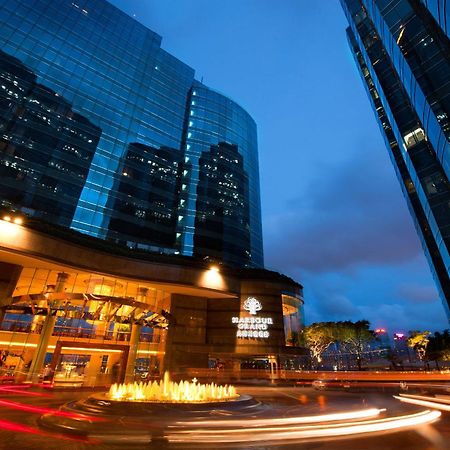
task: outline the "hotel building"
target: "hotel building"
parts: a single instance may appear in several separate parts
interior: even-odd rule
[[[256,124],[248,113],[234,101],[196,80],[194,70],[161,48],[161,37],[104,0],[0,0],[0,218],[0,242],[1,368],[4,372],[38,381],[43,377],[65,383],[97,385],[157,373],[166,368],[176,372],[192,368],[229,369],[236,374],[244,367],[258,367],[271,371],[291,363],[298,351],[293,347],[302,324],[302,286],[285,276],[263,269],[263,259]]]

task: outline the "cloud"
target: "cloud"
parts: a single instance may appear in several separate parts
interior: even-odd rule
[[[437,301],[438,297],[435,286],[429,285],[422,285],[414,283],[412,284],[403,284],[399,286],[397,294],[402,298],[408,301],[415,303],[433,303]]]
[[[270,217],[266,225],[266,259],[269,265],[286,270],[297,268],[318,273],[349,270],[360,265],[399,264],[414,258],[421,252],[418,238],[412,226],[410,217],[391,168],[386,167],[386,161],[380,162],[371,150],[362,148],[361,152],[347,159],[325,168],[314,177],[308,188],[301,196],[290,201],[282,214]]]
[[[327,164],[311,172],[309,185],[300,194],[286,202],[284,208],[265,219],[265,253],[266,265],[285,272],[305,285],[305,315],[307,324],[319,321],[357,320],[368,319],[373,327],[387,327],[391,332],[418,329],[440,330],[449,327],[409,213],[391,164],[379,147],[375,150],[353,143],[353,147],[362,150]]]
[[[428,330],[432,331],[441,330],[448,328],[448,323],[445,318],[440,302],[437,299],[433,304],[429,303],[425,304],[408,304],[407,302],[389,303],[383,303],[376,305],[360,307],[362,312],[366,317],[376,318],[372,323],[373,327],[383,326],[388,328],[390,332],[394,332],[398,331],[407,332],[411,330]]]
[[[357,305],[351,300],[348,294],[350,284],[348,278],[337,276],[333,274],[317,275],[308,273],[302,279],[305,283],[305,292],[307,296],[314,299],[307,307],[318,311],[324,319],[321,320],[339,320],[343,317],[357,316],[359,312]]]
[[[434,291],[434,300],[426,301],[416,301],[400,296],[398,292],[409,293],[408,284],[397,285],[395,279],[383,284],[377,282],[377,278],[383,280],[391,270],[384,268],[377,269],[361,269],[356,276],[338,276],[334,274],[323,275],[307,273],[302,281],[305,281],[305,315],[307,324],[322,321],[357,320],[366,319],[370,321],[372,328],[385,327],[391,332],[418,329],[441,330],[449,327],[441,302],[437,297],[434,286],[424,285],[427,289],[420,289],[421,285],[417,283],[411,284],[413,290],[423,291],[423,299],[428,290]],[[404,273],[413,272],[414,263],[406,265]],[[400,274],[404,271],[398,271],[396,275]]]
[[[318,306],[320,306],[320,314],[328,319],[325,320],[342,320],[343,317],[349,317],[358,316],[360,312],[358,307],[352,303],[350,299],[344,295],[335,293],[327,296],[322,296],[316,304]]]

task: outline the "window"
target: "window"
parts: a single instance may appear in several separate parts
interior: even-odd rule
[[[406,145],[407,150],[408,149],[412,147],[426,138],[424,131],[422,128],[419,127],[404,136],[404,140]]]

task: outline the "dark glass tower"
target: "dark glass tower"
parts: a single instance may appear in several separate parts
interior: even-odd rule
[[[243,157],[239,154],[237,146],[225,143],[220,143],[203,152],[199,162],[199,180],[198,184],[194,244],[198,256],[210,255],[218,258],[222,254],[233,255],[235,262],[231,259],[227,261],[232,264],[240,260],[249,259],[250,235],[248,177],[243,165]]]
[[[180,199],[181,184],[183,163],[183,155],[175,149],[166,147],[156,148],[137,143],[131,143],[128,147],[125,158],[125,162],[118,176],[120,180],[117,190],[117,195],[113,197],[112,210],[109,226],[109,239],[133,247],[156,251],[162,246],[166,248],[175,248],[176,242],[177,210]],[[128,220],[133,216],[133,221]]]
[[[104,0],[0,0],[0,208],[20,210],[28,215],[100,238],[124,244],[130,247],[171,254],[208,256],[240,266],[262,267],[263,261],[256,126],[252,118],[236,103],[195,80],[194,70],[163,50],[160,37]],[[203,205],[205,190],[199,185],[203,169],[200,165],[201,156],[215,146],[222,149],[225,144],[233,147],[246,180],[244,209],[237,201],[232,225],[228,226],[228,217],[209,229],[211,241],[194,238],[203,234],[195,229],[200,214],[196,205]],[[229,202],[229,192],[221,190],[214,193],[213,203]],[[235,160],[222,160],[223,174],[235,172]]]
[[[22,210],[44,218],[50,221],[58,221],[61,225],[70,226],[77,202],[83,188],[95,150],[101,135],[101,129],[93,124],[84,116],[73,111],[72,106],[64,97],[37,81],[37,76],[17,59],[0,50],[0,80],[1,84],[0,99],[0,152],[2,160],[0,165],[1,199],[4,208],[20,205]]]
[[[375,112],[403,191],[447,313],[450,318],[450,282],[449,278],[450,262],[449,254],[450,238],[450,187],[449,182],[450,154],[450,43],[447,32],[444,8],[446,1],[393,0],[341,0],[350,25],[347,31],[349,42]]]

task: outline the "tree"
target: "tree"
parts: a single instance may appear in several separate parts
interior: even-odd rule
[[[426,359],[430,361],[434,361],[438,370],[439,368],[438,361],[450,361],[450,331],[445,329],[442,333],[436,332],[428,338],[429,342],[426,348]]]
[[[409,337],[407,341],[408,346],[413,349],[416,353],[420,361],[423,361],[426,354],[427,347],[429,342],[429,337],[431,333],[428,331],[419,331],[415,330],[409,332]]]
[[[374,331],[370,330],[370,323],[366,320],[361,320],[356,322],[347,321],[339,322],[336,325],[335,337],[340,346],[349,353],[355,356],[359,370],[362,370],[362,365],[363,355],[369,344],[377,337]]]
[[[325,350],[335,341],[334,332],[335,327],[335,323],[331,322],[320,322],[318,323],[314,323],[309,326],[306,326],[303,330],[303,336],[306,347],[309,349],[313,356],[319,364],[322,360],[322,355]]]

